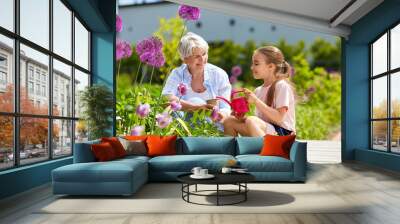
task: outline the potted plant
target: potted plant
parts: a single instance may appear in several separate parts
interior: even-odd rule
[[[80,101],[80,105],[83,110],[82,117],[86,124],[88,129],[88,136],[89,140],[91,140],[111,135],[110,130],[112,126],[113,109],[114,105],[113,95],[109,88],[104,85],[100,84],[96,84],[89,87],[86,87],[84,91],[81,92]]]

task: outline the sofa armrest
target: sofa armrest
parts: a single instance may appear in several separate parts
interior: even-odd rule
[[[293,173],[293,177],[295,181],[304,181],[306,180],[307,160],[307,142],[301,142],[295,141],[292,146],[290,152],[290,159],[293,163],[294,169]]]
[[[84,142],[80,143],[76,143],[74,144],[73,163],[78,163],[95,162],[96,160],[91,150],[91,145],[100,143],[100,140],[95,140],[93,141]]]

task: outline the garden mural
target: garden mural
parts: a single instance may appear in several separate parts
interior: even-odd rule
[[[117,38],[116,46],[117,72],[117,90],[116,103],[117,135],[134,135],[149,134],[189,136],[224,136],[213,119],[217,112],[218,108],[196,111],[191,116],[179,112],[181,106],[179,100],[169,103],[167,99],[160,94],[170,70],[182,64],[177,49],[180,38],[188,31],[185,24],[198,20],[201,15],[200,9],[183,5],[178,8],[177,17],[169,19],[161,18],[159,22],[159,27],[152,36],[135,43],[131,43]],[[264,45],[273,45],[281,49],[286,59],[292,67],[290,80],[295,84],[297,94],[296,115],[296,132],[298,139],[327,139],[340,132],[341,112],[341,83],[340,66],[341,44],[339,38],[334,44],[322,39],[317,39],[307,47],[304,41],[300,41],[295,44],[289,44],[283,39],[276,43],[265,43],[258,45],[251,39],[242,45],[229,40],[209,43],[209,62],[223,69],[228,73],[233,89],[244,87],[249,89],[253,89],[262,84],[262,80],[254,80],[250,68],[252,55],[255,49]],[[118,15],[116,28],[119,33],[123,28],[123,21]],[[180,95],[184,95],[186,90],[184,85],[178,85]],[[250,114],[255,111],[252,107]]]

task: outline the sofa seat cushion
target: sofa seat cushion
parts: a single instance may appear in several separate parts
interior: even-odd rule
[[[80,163],[72,164],[57,168],[52,172],[53,176],[53,181],[64,182],[131,182],[133,177],[134,176],[139,175],[141,176],[140,172],[147,172],[147,162],[137,159],[125,160],[118,160],[106,162],[102,162]]]
[[[214,172],[218,171],[226,164],[229,159],[236,159],[230,155],[205,154],[201,155],[183,155],[165,156],[161,156],[155,157],[149,160],[149,170],[152,172],[156,171],[171,172],[191,172],[192,167],[200,167],[205,168],[210,170],[208,171]]]
[[[251,154],[247,155],[240,155],[236,156],[236,160],[238,160],[240,167],[245,168],[247,168],[249,172],[292,172],[293,170],[293,163],[289,160],[282,157],[272,156],[263,156]]]

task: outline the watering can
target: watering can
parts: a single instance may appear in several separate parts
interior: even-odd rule
[[[236,94],[245,91],[233,91],[231,95],[231,102],[230,102],[226,99],[222,97],[218,96],[216,98],[224,101],[230,105],[233,111],[237,117],[242,117],[246,114],[245,113],[249,111],[249,106],[247,101],[245,97],[235,97]]]

